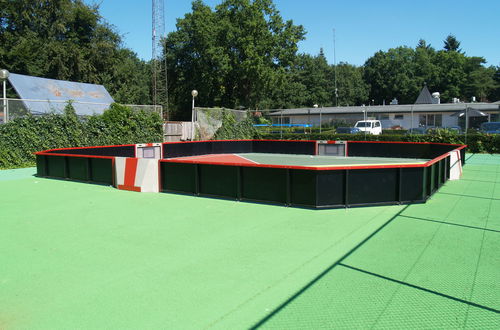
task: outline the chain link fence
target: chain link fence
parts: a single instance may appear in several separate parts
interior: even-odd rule
[[[74,101],[52,100],[40,100],[18,99],[0,99],[0,123],[5,123],[11,120],[29,115],[38,116],[48,114],[60,114],[64,112],[65,107],[71,104],[78,115],[90,115],[99,114],[109,108],[110,104],[104,103],[95,103]],[[162,118],[163,114],[163,109],[161,105],[125,105],[136,111],[150,111],[158,113]]]
[[[223,108],[195,108],[193,114],[193,128],[191,134],[191,140],[209,140],[221,138],[243,138],[249,135],[249,126],[255,135],[271,135],[277,138],[281,138],[285,135],[289,136],[295,134],[299,135],[317,133],[334,133],[338,127],[353,127],[356,122],[368,119],[375,119],[375,117],[368,117],[367,114],[362,112],[353,114],[323,114],[320,109],[311,109],[309,112],[307,109],[287,110],[238,110]]]

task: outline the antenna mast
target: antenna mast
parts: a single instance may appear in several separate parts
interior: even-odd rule
[[[334,57],[334,80],[335,100],[337,108],[338,106],[338,98],[337,79],[337,70],[336,51],[336,34],[335,36],[336,31],[334,27],[333,30],[333,39]]]
[[[155,107],[161,105],[165,106],[166,110],[166,118],[169,119],[168,104],[167,72],[166,61],[166,50],[164,53],[162,42],[166,37],[165,32],[165,11],[164,0],[152,0],[152,57],[151,61],[152,69],[152,88],[153,104]],[[164,75],[165,80],[161,79]]]

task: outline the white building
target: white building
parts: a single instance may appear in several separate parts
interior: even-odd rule
[[[405,129],[421,127],[465,127],[465,117],[468,116],[468,127],[473,128],[479,127],[482,122],[491,121],[500,121],[500,102],[492,103],[482,103],[478,102],[466,103],[440,103],[438,92],[432,96],[425,85],[415,104],[411,105],[399,105],[361,106],[304,108],[294,109],[277,110],[270,114],[273,124],[306,124],[317,126],[335,121],[344,121],[351,124],[364,118],[376,119],[380,120],[384,129],[399,127]]]

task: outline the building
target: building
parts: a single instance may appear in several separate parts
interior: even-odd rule
[[[401,105],[397,104],[374,106],[358,106],[305,108],[278,110],[270,114],[273,124],[309,124],[313,126],[334,122],[343,121],[349,124],[353,124],[357,121],[367,118],[380,120],[384,129],[399,127],[406,129],[420,127],[453,127],[459,126],[465,129],[465,117],[469,118],[467,127],[474,128],[478,127],[482,122],[491,121],[500,121],[500,102],[490,103],[473,102],[469,103],[462,103],[457,100],[453,103],[440,103],[439,94],[435,92],[432,96],[425,85],[414,105]]]

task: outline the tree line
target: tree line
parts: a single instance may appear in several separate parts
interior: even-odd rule
[[[168,107],[171,119],[190,119],[191,90],[196,89],[200,92],[196,102],[199,106],[247,109],[273,109],[299,107],[374,104],[388,103],[395,97],[402,103],[413,103],[425,83],[431,91],[440,91],[444,103],[456,97],[467,101],[474,95],[478,101],[496,101],[500,99],[500,66],[485,66],[485,58],[468,56],[460,49],[460,42],[452,35],[447,36],[441,49],[437,49],[420,39],[415,47],[403,46],[375,53],[361,67],[342,62],[336,66],[329,64],[322,50],[315,55],[298,53],[298,43],[307,37],[303,26],[294,24],[292,20],[284,20],[272,0],[224,0],[213,9],[201,0],[195,0],[189,13],[177,20],[176,30],[168,34],[163,43],[168,79]],[[120,34],[100,16],[98,5],[86,5],[82,0],[1,0],[0,13],[0,66],[13,72],[50,78],[103,84],[118,103],[151,104],[151,63],[138,58],[136,54],[123,46]]]

